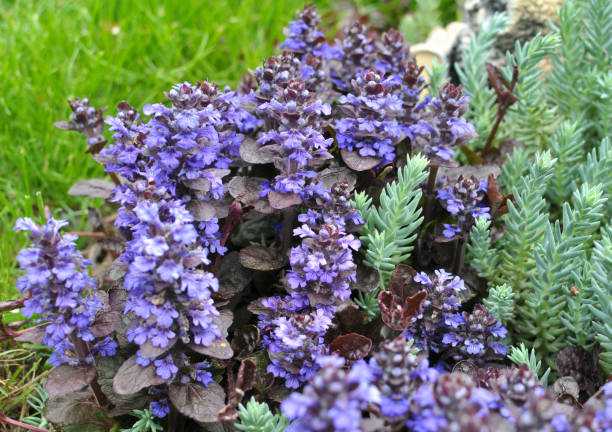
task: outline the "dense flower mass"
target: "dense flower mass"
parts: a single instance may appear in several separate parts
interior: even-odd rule
[[[323,367],[320,371],[304,389],[302,393],[294,393],[281,404],[282,411],[289,419],[294,420],[286,431],[303,431],[307,432],[322,431],[361,431],[362,411],[370,402],[377,402],[379,398],[378,392],[371,383],[374,378],[365,362],[357,362],[349,371],[343,370],[344,359],[334,356],[327,356],[319,358],[319,364]]]
[[[438,374],[435,369],[429,368],[427,360],[418,357],[418,350],[412,347],[412,342],[400,335],[398,338],[385,342],[380,351],[374,355],[370,361],[370,368],[376,378],[374,382],[380,393],[380,411],[390,421],[395,423],[404,419],[408,411],[412,397],[422,383],[427,382],[434,382]]]
[[[197,345],[208,346],[222,334],[212,320],[218,314],[210,294],[218,289],[218,280],[210,273],[197,268],[201,263],[210,263],[202,248],[190,247],[198,241],[198,234],[193,224],[193,218],[179,201],[155,202],[140,201],[133,210],[139,221],[132,228],[133,237],[121,259],[128,267],[124,285],[129,294],[124,311],[134,313],[134,325],[128,332],[128,339],[141,346],[148,342],[153,346],[163,349],[179,337],[184,343],[192,342]],[[156,364],[158,376],[167,377],[174,375],[172,367]],[[139,352],[140,364],[146,365],[151,362],[143,353]],[[171,358],[167,358],[164,364],[171,362]]]
[[[490,208],[483,205],[482,203],[488,188],[486,180],[479,180],[474,176],[467,178],[460,176],[455,184],[453,184],[448,187],[439,189],[436,195],[444,207],[455,219],[458,224],[444,224],[444,229],[443,233],[447,238],[451,238],[458,234],[466,234],[471,228],[477,218],[482,217],[490,220]]]
[[[36,314],[49,323],[45,328],[43,343],[54,350],[49,362],[56,367],[65,363],[73,365],[93,362],[92,353],[110,357],[115,354],[117,344],[109,338],[96,341],[92,329],[97,310],[103,307],[102,301],[94,295],[97,285],[94,279],[89,276],[87,266],[92,263],[83,257],[80,251],[76,250],[76,235],[68,234],[62,235],[60,231],[69,222],[50,218],[42,227],[29,218],[19,218],[14,226],[16,231],[28,231],[31,245],[20,252],[17,259],[26,273],[17,280],[17,288],[27,298],[21,311],[24,316],[31,317]],[[77,355],[75,343],[89,343],[89,353]]]
[[[368,27],[358,22],[355,22],[343,29],[343,38],[339,45],[340,56],[338,64],[332,69],[332,80],[338,89],[344,93],[350,91],[351,81],[364,71],[373,66],[369,61],[371,56],[375,50],[375,40]]]
[[[276,86],[271,99],[258,105],[257,110],[258,115],[264,118],[264,130],[260,133],[257,141],[261,146],[259,150],[271,157],[280,173],[273,180],[264,183],[260,195],[265,197],[272,193],[304,199],[311,193],[310,181],[316,174],[312,169],[331,157],[327,150],[333,140],[324,137],[321,131],[322,117],[331,114],[331,106],[314,98],[315,94],[308,90],[304,81],[300,79],[291,79],[284,87]]]
[[[267,308],[267,312],[259,316],[260,320],[258,324],[264,334],[262,344],[268,351],[271,363],[267,368],[274,376],[284,378],[286,387],[291,388],[298,388],[302,383],[307,382],[314,376],[319,368],[318,358],[327,354],[328,349],[322,338],[331,325],[331,314],[322,308],[312,310],[304,309],[308,304],[308,300],[304,298],[301,303],[299,299],[272,297],[262,301],[263,306]]]
[[[402,103],[398,95],[391,92],[392,83],[374,70],[371,69],[352,81],[352,92],[339,98],[340,106],[346,117],[339,119],[335,122],[336,136],[339,148],[358,153],[361,157],[374,157],[382,159],[382,163],[389,163],[395,159],[395,146],[402,135],[402,130],[396,119],[402,108]]]
[[[469,96],[463,94],[462,87],[456,87],[449,83],[439,90],[439,97],[432,99],[426,113],[424,113],[418,123],[412,126],[411,130],[415,136],[415,142],[421,147],[428,156],[444,161],[451,160],[455,152],[452,148],[466,143],[477,136],[474,126],[462,117],[467,111]]]
[[[339,55],[336,49],[328,44],[323,34],[318,28],[321,20],[315,6],[309,6],[296,13],[296,20],[289,22],[289,28],[285,29],[287,39],[279,45],[281,49],[293,52],[303,61],[308,54],[328,60],[336,57]]]
[[[358,213],[349,205],[350,189],[346,183],[337,183],[332,188],[331,192],[319,195],[312,201],[319,201],[318,209],[311,209],[297,218],[304,224],[294,230],[294,235],[302,239],[302,244],[291,249],[290,258],[291,269],[287,274],[286,279],[293,295],[307,295],[312,306],[331,305],[338,301],[346,300],[351,294],[350,286],[356,279],[356,266],[353,260],[353,251],[357,251],[362,243],[351,234],[346,233],[346,222],[358,224],[363,222]]]

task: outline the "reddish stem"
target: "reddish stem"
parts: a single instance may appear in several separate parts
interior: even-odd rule
[[[2,413],[0,411],[0,422],[2,422],[10,425],[19,427],[23,429],[39,432],[52,432],[52,431],[23,423],[19,421],[10,418],[6,416]]]
[[[225,246],[230,233],[234,227],[242,221],[245,217],[249,215],[252,210],[250,210],[244,213],[242,207],[239,202],[234,201],[230,206],[229,213],[224,224],[221,238],[220,243],[221,246]],[[221,255],[218,254],[216,258],[213,270],[213,274],[217,275],[216,274],[221,260]]]

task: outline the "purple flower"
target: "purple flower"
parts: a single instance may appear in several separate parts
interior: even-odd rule
[[[442,205],[454,218],[458,224],[444,224],[445,229],[443,233],[447,238],[451,238],[451,229],[456,230],[456,234],[465,233],[469,232],[475,220],[480,217],[490,218],[490,208],[483,205],[482,202],[485,197],[487,189],[487,181],[479,180],[474,176],[467,178],[460,176],[456,182],[448,187],[439,189],[437,195]]]
[[[170,409],[168,399],[160,399],[162,400],[154,401],[150,402],[150,409],[152,414],[159,418],[163,418],[170,413]]]
[[[93,343],[95,339],[91,329],[94,322],[96,311],[103,307],[102,301],[93,294],[97,287],[95,280],[88,275],[87,267],[91,262],[83,257],[80,251],[76,250],[75,235],[61,235],[60,230],[69,223],[62,220],[57,221],[51,217],[45,225],[39,226],[29,218],[21,218],[16,221],[15,231],[30,231],[30,247],[22,250],[18,255],[18,259],[25,274],[18,278],[17,287],[24,296],[28,297],[21,312],[26,318],[38,313],[41,319],[49,323],[45,328],[43,343],[55,350],[49,361],[56,367],[65,363],[72,365],[94,361],[92,357],[80,357],[75,353],[73,342],[78,339],[89,343],[92,352],[103,356],[114,355],[117,345],[112,339],[106,338]]]
[[[364,375],[364,368],[360,365],[347,372],[342,369],[344,359],[322,357],[319,361],[322,367],[320,371],[304,389],[303,393],[293,393],[281,403],[281,410],[292,422],[287,431],[353,431],[360,430],[359,426],[362,419],[362,410],[370,403],[379,401],[378,391],[369,383],[368,374]]]
[[[353,93],[340,97],[341,108],[346,116],[336,121],[335,125],[338,147],[353,152],[357,152],[364,157],[370,156],[382,158],[384,164],[395,159],[395,145],[403,132],[395,118],[402,109],[402,103],[398,96],[392,93],[390,83],[383,80],[383,76],[371,70],[365,72],[352,82]]]

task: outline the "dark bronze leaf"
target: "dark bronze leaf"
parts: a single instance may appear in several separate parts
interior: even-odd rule
[[[222,410],[225,406],[225,394],[221,386],[214,381],[205,387],[198,383],[179,383],[170,385],[169,390],[169,396],[170,400],[177,410],[186,416],[199,422],[206,423],[216,422],[218,419],[218,412]]]
[[[239,261],[239,253],[235,250],[224,256],[222,259],[216,274],[219,281],[219,289],[215,296],[224,299],[229,299],[243,291],[249,284],[252,278],[252,271],[242,266]]]
[[[352,190],[356,184],[357,178],[355,174],[346,168],[342,167],[336,167],[332,168],[327,168],[317,174],[317,181],[322,182],[324,189],[330,189],[335,184],[340,182],[344,182],[348,184],[350,189]]]
[[[402,299],[415,293],[421,290],[421,285],[413,280],[417,273],[411,266],[404,264],[400,264],[395,267],[388,282],[388,288],[394,295],[398,296]]]
[[[241,363],[237,376],[236,383],[236,388],[241,390],[244,394],[245,393],[253,388],[257,381],[257,367],[255,363],[248,359],[244,359]]]
[[[260,329],[254,325],[250,324],[241,328],[235,332],[231,344],[233,350],[237,358],[243,358],[247,356],[255,350],[260,340]]]
[[[76,196],[81,196],[91,198],[102,198],[107,199],[110,195],[116,184],[103,179],[89,179],[80,181],[72,185],[68,192],[69,195]]]
[[[285,264],[285,260],[280,256],[275,249],[257,245],[253,245],[242,249],[240,252],[239,257],[240,264],[245,267],[250,269],[262,271],[270,271],[280,269]]]
[[[341,155],[343,160],[349,168],[355,171],[365,171],[373,168],[380,164],[381,160],[380,158],[372,157],[365,157],[361,156],[356,152],[350,152],[345,149],[341,149]]]
[[[263,178],[253,177],[246,177],[236,176],[229,181],[228,188],[229,194],[238,201],[245,205],[253,206],[256,211],[263,213],[271,213],[275,211],[269,204],[268,199],[260,197],[259,193],[261,190],[261,184],[267,180]]]
[[[330,352],[339,354],[350,362],[354,362],[363,358],[368,355],[372,347],[372,342],[369,338],[356,333],[349,334],[337,337],[330,345]]]
[[[215,217],[216,217],[216,210],[214,206],[210,203],[206,201],[194,200],[189,202],[185,205],[187,209],[196,221],[208,221]]]
[[[244,161],[250,163],[255,164],[259,164],[272,163],[274,159],[273,155],[265,152],[261,152],[260,149],[261,146],[252,138],[248,137],[244,137],[239,149],[240,156]]]
[[[299,194],[291,193],[281,193],[274,191],[269,193],[268,198],[271,207],[278,210],[283,209],[290,207],[294,205],[298,205],[302,203],[302,199]]]
[[[91,330],[95,338],[101,338],[109,335],[120,325],[122,318],[122,314],[118,311],[109,310],[109,311],[100,313],[96,317],[93,325]]]
[[[56,368],[53,368],[48,376],[44,386],[45,391],[52,397],[58,397],[67,395],[78,391],[92,382],[96,376],[96,370],[92,367],[78,367],[64,364]]]
[[[72,425],[84,423],[95,419],[99,409],[96,405],[93,395],[90,391],[84,391],[82,392],[75,392],[68,395],[56,397],[50,397],[45,403],[43,414],[45,419],[50,422],[65,425]]]
[[[175,337],[169,340],[167,346],[162,348],[163,347],[157,347],[153,345],[149,338],[145,343],[140,346],[141,356],[147,358],[156,358],[169,351],[176,343],[179,338]]]
[[[143,367],[136,363],[137,356],[133,355],[124,362],[119,369],[113,380],[113,391],[119,395],[128,395],[136,393],[140,390],[147,387],[163,384],[167,381],[156,374],[156,369],[152,362],[148,367]]]
[[[421,313],[426,296],[426,291],[422,290],[413,295],[402,298],[393,294],[389,291],[383,291],[379,293],[378,300],[379,306],[381,310],[381,318],[385,325],[394,330],[402,331],[408,328]]]

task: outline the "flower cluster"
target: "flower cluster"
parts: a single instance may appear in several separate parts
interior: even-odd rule
[[[196,382],[207,388],[213,381],[212,375],[209,369],[211,365],[208,361],[204,361],[190,365],[188,358],[182,353],[175,353],[175,355],[168,355],[153,362],[156,369],[156,373],[164,379],[169,380],[174,378],[181,383]],[[147,393],[152,399],[149,405],[151,411],[157,418],[162,418],[166,416],[170,413],[170,406],[168,398],[168,387],[148,387]]]
[[[402,129],[396,118],[402,110],[402,102],[398,95],[391,92],[392,84],[389,80],[384,79],[382,74],[371,69],[352,81],[352,93],[339,97],[340,107],[346,116],[334,122],[339,149],[345,149],[350,152],[356,152],[363,157],[373,157],[382,159],[383,164],[391,162],[395,159],[395,146],[402,135]]]
[[[258,150],[271,156],[276,167],[281,172],[272,181],[264,182],[260,196],[265,197],[271,193],[285,195],[288,204],[294,202],[287,197],[298,197],[304,200],[311,193],[308,180],[314,178],[316,174],[312,169],[331,157],[327,150],[332,143],[334,139],[324,137],[321,131],[322,117],[331,114],[331,109],[330,105],[314,98],[315,94],[310,92],[306,87],[305,82],[299,79],[291,79],[284,88],[278,88],[274,98],[257,106],[257,112],[259,116],[265,118],[264,124],[272,126],[261,132],[257,141],[262,147]],[[282,209],[288,205],[281,205]]]
[[[351,234],[346,233],[346,222],[358,224],[363,222],[357,211],[349,205],[351,187],[346,183],[336,183],[329,193],[321,194],[313,200],[320,202],[318,211],[311,208],[305,213],[300,215],[297,219],[304,224],[294,230],[294,234],[302,239],[302,244],[291,249],[290,258],[291,269],[287,274],[286,279],[293,295],[307,296],[311,306],[328,306],[347,299],[350,295],[350,284],[356,280],[356,266],[353,260],[353,251],[357,251],[361,245],[360,241]]]
[[[301,302],[297,299],[273,297],[262,300],[262,305],[267,309],[266,313],[260,315],[258,325],[262,330],[263,336],[262,345],[267,349],[271,362],[267,369],[276,377],[284,378],[286,387],[291,388],[298,388],[302,383],[307,382],[314,376],[319,368],[318,358],[327,354],[328,350],[324,343],[323,336],[331,325],[331,314],[322,308],[312,310],[304,309],[308,304],[307,298]]]
[[[296,20],[290,22],[289,27],[285,32],[287,38],[284,42],[280,44],[280,49],[295,53],[303,62],[308,54],[321,58],[325,60],[329,60],[337,57],[338,53],[336,49],[328,44],[323,34],[318,28],[321,20],[315,6],[306,7],[306,5],[303,10],[296,13]]]
[[[473,176],[466,178],[460,176],[456,183],[446,188],[440,188],[437,193],[437,197],[448,212],[453,215],[457,222],[456,224],[444,224],[443,235],[448,238],[452,238],[456,235],[463,235],[468,233],[477,218],[482,217],[490,219],[490,208],[483,205],[482,202],[489,186],[485,180],[480,180]]]
[[[402,34],[395,29],[390,29],[389,31],[382,34],[380,39],[375,43],[375,58],[373,62],[373,67],[379,72],[389,76],[394,85],[399,86],[402,82],[406,65],[412,58],[408,47],[404,43],[404,38]]]
[[[499,321],[490,315],[485,307],[481,304],[477,304],[471,313],[464,312],[446,316],[445,323],[447,326],[442,337],[442,345],[447,347],[447,353],[457,360],[465,358],[478,359],[498,357],[502,357],[506,355],[507,349],[504,343],[500,339],[507,337],[507,331]]]
[[[369,403],[378,401],[378,391],[371,384],[373,376],[364,361],[357,362],[349,371],[343,370],[344,360],[336,356],[321,357],[318,361],[322,369],[304,389],[302,393],[294,393],[281,403],[281,410],[292,422],[287,431],[302,431],[306,432],[325,431],[361,431],[362,411]]]
[[[70,116],[70,122],[61,121],[54,123],[56,127],[66,130],[74,130],[84,135],[87,139],[87,152],[95,154],[101,150],[107,142],[104,136],[104,124],[103,113],[106,108],[97,109],[91,106],[88,98],[81,99],[77,97],[73,100],[68,101],[73,112]]]
[[[76,250],[76,235],[62,235],[60,231],[69,222],[61,220],[56,220],[51,217],[45,225],[40,226],[29,218],[18,218],[14,229],[18,231],[28,231],[31,243],[30,247],[22,249],[17,257],[21,267],[26,273],[17,280],[17,288],[26,298],[21,312],[26,318],[37,314],[47,323],[43,343],[54,350],[49,361],[55,367],[66,363],[72,365],[93,362],[93,354],[111,356],[115,354],[117,344],[108,337],[97,342],[92,332],[96,311],[103,307],[102,301],[93,294],[97,286],[95,280],[88,275],[87,267],[91,262],[83,257],[80,251]],[[77,349],[76,344],[89,344],[87,350]]]
[[[213,323],[213,317],[219,315],[211,298],[211,292],[218,290],[218,281],[212,274],[197,268],[201,263],[208,264],[209,260],[202,248],[192,247],[198,241],[198,234],[193,224],[193,218],[180,201],[165,201],[156,202],[140,201],[133,210],[139,222],[132,227],[133,237],[121,259],[128,267],[123,287],[129,292],[124,312],[134,314],[133,327],[127,331],[128,340],[142,346],[149,343],[162,351],[179,338],[185,343],[191,342],[197,345],[208,346],[221,335],[219,328]],[[158,375],[167,378],[175,374],[171,357],[161,360],[155,360]],[[152,361],[140,349],[139,354],[139,364],[146,366]]]
[[[423,382],[434,382],[438,374],[434,369],[429,368],[428,361],[417,356],[418,350],[412,347],[412,342],[400,335],[396,339],[385,342],[380,351],[375,354],[370,361],[370,366],[375,377],[375,384],[380,393],[380,411],[391,422],[396,422],[403,419],[408,411],[413,396]]]
[[[340,52],[338,65],[333,70],[331,75],[332,81],[340,91],[345,92],[350,90],[351,81],[368,68],[372,66],[369,61],[372,54],[375,50],[375,38],[370,33],[369,28],[358,22],[355,22],[343,29],[344,36],[339,47]]]
[[[297,388],[301,382],[306,382],[320,368],[315,359],[328,353],[323,338],[329,327],[337,304],[350,296],[350,285],[356,278],[356,267],[353,260],[353,252],[359,249],[360,241],[345,231],[347,223],[359,224],[363,222],[357,211],[350,205],[350,195],[352,188],[344,181],[333,185],[330,191],[324,191],[309,198],[310,209],[297,218],[304,224],[293,233],[302,238],[301,245],[292,248],[290,255],[291,270],[287,272],[285,279],[290,296],[263,299],[262,304],[268,311],[259,316],[259,326],[264,334],[262,344],[268,351],[272,363],[267,369],[276,376],[285,378],[287,388]]]
[[[456,87],[448,82],[439,92],[439,97],[431,100],[427,111],[422,114],[422,118],[416,124],[411,127],[416,144],[424,149],[425,153],[431,158],[449,161],[454,155],[453,147],[460,146],[468,142],[477,135],[474,126],[462,117],[467,111],[469,96],[463,94],[461,86]]]
[[[417,432],[433,432],[470,430],[489,431],[548,431],[552,432],[587,431],[603,431],[610,427],[612,416],[609,411],[612,399],[612,389],[609,384],[603,387],[605,409],[597,410],[588,406],[578,410],[571,406],[556,401],[551,394],[537,384],[527,366],[523,366],[519,369],[495,371],[492,375],[516,376],[521,375],[523,379],[517,381],[514,387],[521,394],[519,399],[508,397],[508,393],[489,386],[479,378],[479,384],[467,375],[460,373],[442,374],[433,385],[427,383],[421,386],[412,399],[410,407],[410,417],[406,423],[409,430]]]

